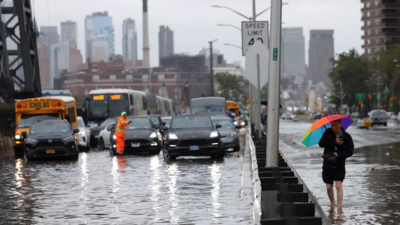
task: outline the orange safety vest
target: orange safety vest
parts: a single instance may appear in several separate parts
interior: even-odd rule
[[[115,129],[115,135],[118,137],[125,138],[126,128],[127,125],[129,124],[124,117],[120,116],[122,117],[119,117],[117,121],[117,125]]]

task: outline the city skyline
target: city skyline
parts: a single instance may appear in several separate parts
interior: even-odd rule
[[[223,52],[227,61],[241,61],[244,67],[244,59],[238,49],[223,45],[227,43],[241,45],[241,35],[237,30],[230,28],[217,27],[216,23],[224,23],[239,26],[242,21],[241,17],[227,10],[212,8],[214,1],[208,0],[200,2],[191,2],[176,0],[168,2],[153,0],[148,2],[150,8],[149,17],[151,66],[158,66],[158,32],[159,26],[164,24],[174,28],[175,36],[175,52],[188,52],[194,55],[198,53],[198,49],[208,46],[208,41],[218,39],[214,45]],[[309,31],[313,29],[329,29],[340,30],[335,35],[335,54],[354,48],[361,52],[362,39],[361,20],[361,2],[349,2],[344,0],[330,1],[313,0],[303,1],[286,0],[289,4],[283,7],[283,15],[284,27],[303,27],[304,34],[306,41],[306,49],[308,49]],[[83,31],[84,31],[84,17],[93,12],[107,10],[112,17],[115,28],[115,54],[122,54],[122,21],[130,16],[136,22],[138,33],[138,49],[142,49],[142,1],[132,2],[117,0],[111,4],[107,1],[99,0],[94,4],[85,6],[77,10],[72,6],[78,4],[77,0],[72,0],[67,3],[59,0],[49,2],[49,7],[45,2],[35,1],[35,14],[39,25],[58,25],[63,21],[70,20],[78,22],[79,33],[78,48],[85,54]],[[221,0],[220,4],[230,7],[248,16],[251,16],[251,4],[244,6],[242,1],[236,0]],[[270,1],[257,1],[257,12],[270,7]],[[270,20],[270,14],[267,10],[258,20]],[[142,60],[142,54],[140,50],[137,57]],[[75,14],[65,13],[72,9]],[[309,57],[306,51],[306,65]],[[50,10],[49,16],[47,12],[48,6]],[[171,9],[170,13],[164,9]],[[198,10],[188,10],[194,8]],[[312,14],[308,13],[312,9]],[[343,4],[347,5],[343,8]]]

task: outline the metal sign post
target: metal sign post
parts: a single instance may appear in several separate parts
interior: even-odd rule
[[[271,40],[269,64],[269,74],[268,105],[268,115],[267,120],[268,124],[267,131],[266,156],[266,167],[278,167],[278,158],[279,136],[279,117],[280,85],[281,59],[280,55],[281,49],[281,37],[282,15],[282,0],[275,0],[271,2]]]

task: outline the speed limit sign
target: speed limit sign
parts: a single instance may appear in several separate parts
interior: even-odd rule
[[[255,21],[251,22],[247,21],[243,21],[242,24],[242,53],[244,57],[248,49],[258,41],[259,41],[269,49],[269,25],[268,21]]]

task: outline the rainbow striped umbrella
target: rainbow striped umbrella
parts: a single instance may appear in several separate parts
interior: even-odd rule
[[[327,129],[331,127],[331,126],[330,122],[336,120],[341,119],[343,129],[345,130],[353,123],[352,119],[346,116],[338,114],[339,115],[333,115],[325,117],[315,122],[307,131],[302,140],[302,143],[308,147],[318,144],[323,135],[326,130]]]

